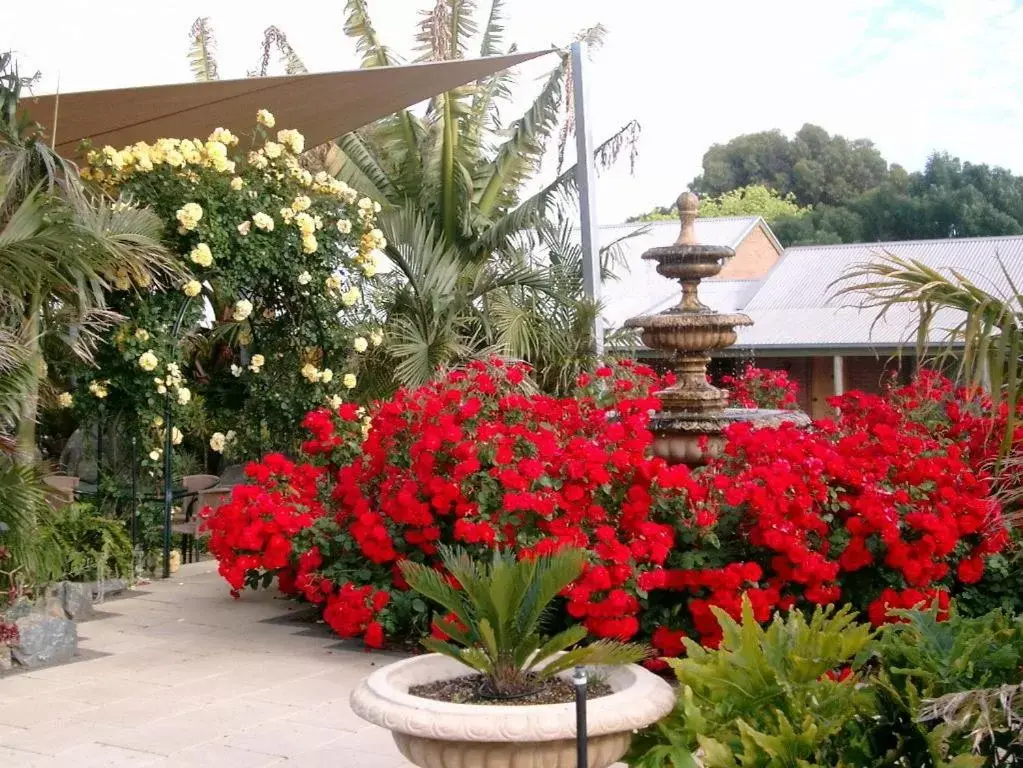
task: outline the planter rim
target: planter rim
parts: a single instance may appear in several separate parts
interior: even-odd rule
[[[389,730],[414,736],[447,741],[532,742],[556,741],[576,737],[575,703],[531,705],[479,705],[450,703],[411,695],[407,692],[410,686],[472,674],[467,668],[450,658],[439,654],[425,654],[390,664],[365,677],[351,694],[350,703],[354,712],[365,720]],[[657,721],[674,709],[676,694],[667,682],[638,665],[599,668],[614,693],[587,701],[587,734],[594,736],[637,730]]]

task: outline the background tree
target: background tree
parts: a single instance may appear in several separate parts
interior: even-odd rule
[[[784,196],[772,189],[761,184],[738,188],[715,197],[700,200],[700,216],[709,218],[732,216],[760,216],[769,223],[785,217],[800,218],[810,212],[811,208],[798,205],[791,193]],[[677,204],[667,208],[658,208],[646,214],[629,218],[628,222],[643,222],[678,219]]]
[[[791,193],[799,205],[841,204],[878,185],[888,176],[887,163],[871,141],[864,139],[850,140],[838,135],[832,136],[818,126],[806,123],[791,140],[776,130],[739,136],[722,145],[713,145],[703,157],[703,173],[692,182],[691,187],[697,194],[713,197],[753,184],[763,184],[784,196]]]

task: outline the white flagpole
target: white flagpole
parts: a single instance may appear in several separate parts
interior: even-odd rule
[[[571,47],[571,60],[573,80],[575,128],[577,155],[577,180],[579,191],[583,281],[584,295],[595,302],[599,302],[601,298],[600,241],[596,222],[595,169],[592,133],[586,112],[587,94],[584,74],[585,60],[584,43],[576,42]],[[601,358],[604,352],[603,323],[598,314],[594,322],[595,354]]]

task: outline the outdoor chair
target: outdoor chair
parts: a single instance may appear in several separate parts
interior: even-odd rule
[[[189,512],[185,521],[171,525],[171,531],[181,535],[181,544],[182,560],[186,562],[194,562],[196,553],[196,542],[200,534],[201,514],[206,508],[215,509],[227,502],[230,498],[232,487],[213,487],[200,490],[189,507]]]
[[[62,506],[73,504],[75,500],[75,493],[80,482],[80,478],[71,476],[61,475],[51,475],[44,478],[44,482],[51,490],[48,494],[52,504]]]

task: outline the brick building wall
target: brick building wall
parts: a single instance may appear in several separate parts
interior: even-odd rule
[[[781,253],[776,243],[767,233],[762,223],[756,226],[740,244],[736,250],[736,255],[725,263],[720,274],[716,279],[758,279],[764,277],[779,259]]]

